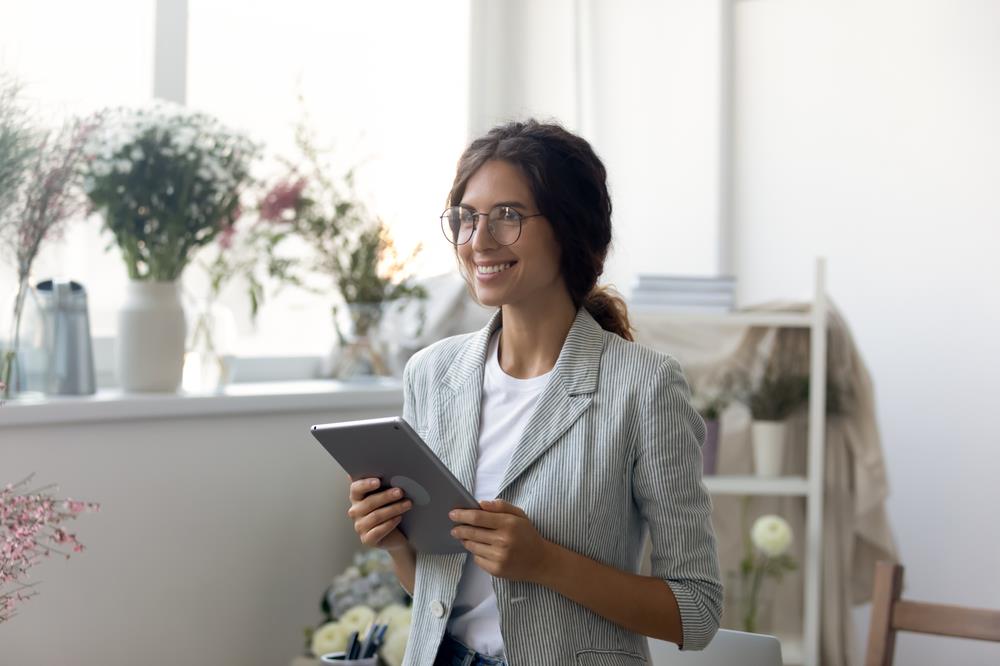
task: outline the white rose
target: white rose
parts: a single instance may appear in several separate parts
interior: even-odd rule
[[[754,522],[751,531],[751,537],[754,544],[759,550],[769,557],[776,557],[784,553],[791,543],[793,534],[789,524],[782,517],[775,515],[763,515]]]
[[[339,623],[344,626],[349,628],[348,631],[354,631],[363,632],[368,625],[374,621],[376,615],[373,609],[364,605],[356,605],[344,612],[338,619]]]
[[[405,629],[387,630],[385,641],[379,652],[383,660],[390,666],[401,666],[404,655],[410,629],[406,628]]]
[[[345,651],[348,637],[351,631],[338,622],[331,622],[324,625],[315,631],[312,638],[311,647],[314,656],[318,657],[326,653]]]
[[[375,621],[376,624],[384,624],[388,625],[387,633],[404,628],[409,627],[411,621],[412,609],[401,604],[395,603],[387,606],[381,610]]]

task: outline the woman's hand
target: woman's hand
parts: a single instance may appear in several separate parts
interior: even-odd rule
[[[389,488],[380,492],[372,492],[379,488],[380,480],[376,478],[368,478],[355,480],[351,477],[350,495],[351,505],[346,514],[354,521],[354,526],[363,544],[383,549],[389,552],[409,546],[406,537],[397,528],[403,514],[412,507],[412,500],[403,499],[403,491],[398,488]]]
[[[543,579],[553,556],[553,544],[541,536],[523,510],[502,500],[480,501],[481,510],[469,509],[456,509],[449,513],[450,518],[460,524],[452,529],[451,534],[462,541],[463,545],[474,557],[475,563],[482,569],[493,576],[514,580],[537,582]]]

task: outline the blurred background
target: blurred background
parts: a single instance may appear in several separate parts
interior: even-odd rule
[[[627,294],[640,273],[735,277],[735,303],[812,299],[816,257],[826,257],[826,291],[849,325],[872,378],[891,494],[886,504],[912,598],[983,607],[998,606],[1000,426],[995,418],[1000,349],[1000,4],[992,0],[427,0],[415,1],[203,0],[0,0],[0,69],[20,79],[24,98],[48,121],[164,98],[210,114],[267,148],[256,169],[263,178],[280,171],[280,156],[294,152],[294,124],[305,117],[339,169],[356,168],[357,191],[405,250],[424,245],[410,269],[419,280],[454,273],[454,258],[437,225],[459,156],[468,142],[499,121],[530,116],[556,120],[589,140],[608,167],[616,237],[603,280]],[[33,276],[67,276],[86,285],[99,374],[112,387],[110,351],[127,283],[122,258],[96,215],[81,215],[39,253]],[[328,352],[333,329],[323,296],[289,288],[268,296],[254,326],[242,288],[221,295],[236,317],[231,353],[245,358],[318,357]],[[12,641],[20,664],[55,662],[29,657],[47,632],[62,633],[62,623],[93,624],[85,603],[50,617],[45,605],[59,596],[59,572],[100,556],[96,549],[66,565],[50,565],[45,592],[0,630],[0,655]],[[102,480],[66,486],[72,472],[55,445],[16,455],[12,435],[32,440],[25,426],[0,432],[0,469],[10,481],[40,467],[73,494],[103,499]],[[967,642],[909,636],[899,639],[896,664],[990,664],[997,652]],[[269,655],[294,654],[299,637],[277,634],[253,639],[227,624],[223,642],[273,640]],[[109,454],[86,463],[104,470],[102,478],[141,473]],[[869,606],[853,610],[856,664],[867,636]],[[205,431],[186,425],[151,437],[165,447]],[[314,582],[303,586],[294,626],[311,621]],[[0,297],[10,300],[18,286],[14,266],[0,265]],[[208,585],[203,592],[256,604],[246,592]],[[342,565],[349,550],[332,531],[318,547],[337,548]],[[336,569],[320,551],[308,560],[321,571]],[[192,269],[184,284],[195,291],[207,278]],[[156,631],[157,641],[184,642],[184,634]],[[282,621],[277,608],[255,627]],[[217,455],[191,448],[189,460]],[[120,497],[145,492],[139,482]]]

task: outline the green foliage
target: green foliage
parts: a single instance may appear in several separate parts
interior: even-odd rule
[[[286,177],[271,188],[259,207],[261,219],[270,224],[265,245],[268,256],[268,273],[282,282],[326,294],[328,286],[315,287],[317,279],[335,288],[346,304],[372,304],[426,297],[425,288],[411,283],[405,276],[409,264],[421,250],[419,245],[406,257],[400,256],[387,227],[379,218],[371,214],[355,192],[353,170],[348,170],[338,182],[329,176],[329,169],[307,128],[300,124],[296,132],[296,144],[303,161],[299,164],[286,161],[289,171]],[[295,242],[307,249],[307,256],[287,254],[285,248]]]
[[[809,377],[781,375],[763,377],[759,384],[753,388],[747,397],[747,404],[754,418],[758,420],[779,421],[785,419],[808,400]]]
[[[0,74],[0,219],[4,219],[8,210],[15,204],[21,184],[37,151],[37,142],[29,121],[29,114],[19,101],[20,84],[8,76]]]

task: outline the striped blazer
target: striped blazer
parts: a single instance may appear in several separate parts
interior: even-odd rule
[[[577,313],[552,374],[513,454],[496,496],[522,508],[543,537],[590,558],[625,571],[637,573],[647,533],[651,541],[651,573],[669,584],[679,604],[685,650],[704,648],[718,628],[723,595],[711,515],[711,501],[701,478],[701,448],[706,425],[690,403],[690,391],[677,360],[604,330],[583,307]],[[444,339],[416,353],[404,367],[404,417],[470,492],[474,491],[484,364],[490,335],[502,324],[499,310],[481,331]],[[631,665],[651,663],[646,637],[627,630],[544,586],[494,577],[493,584],[508,663],[512,666]],[[431,666],[442,638],[467,554],[417,554],[411,628],[403,666]]]

